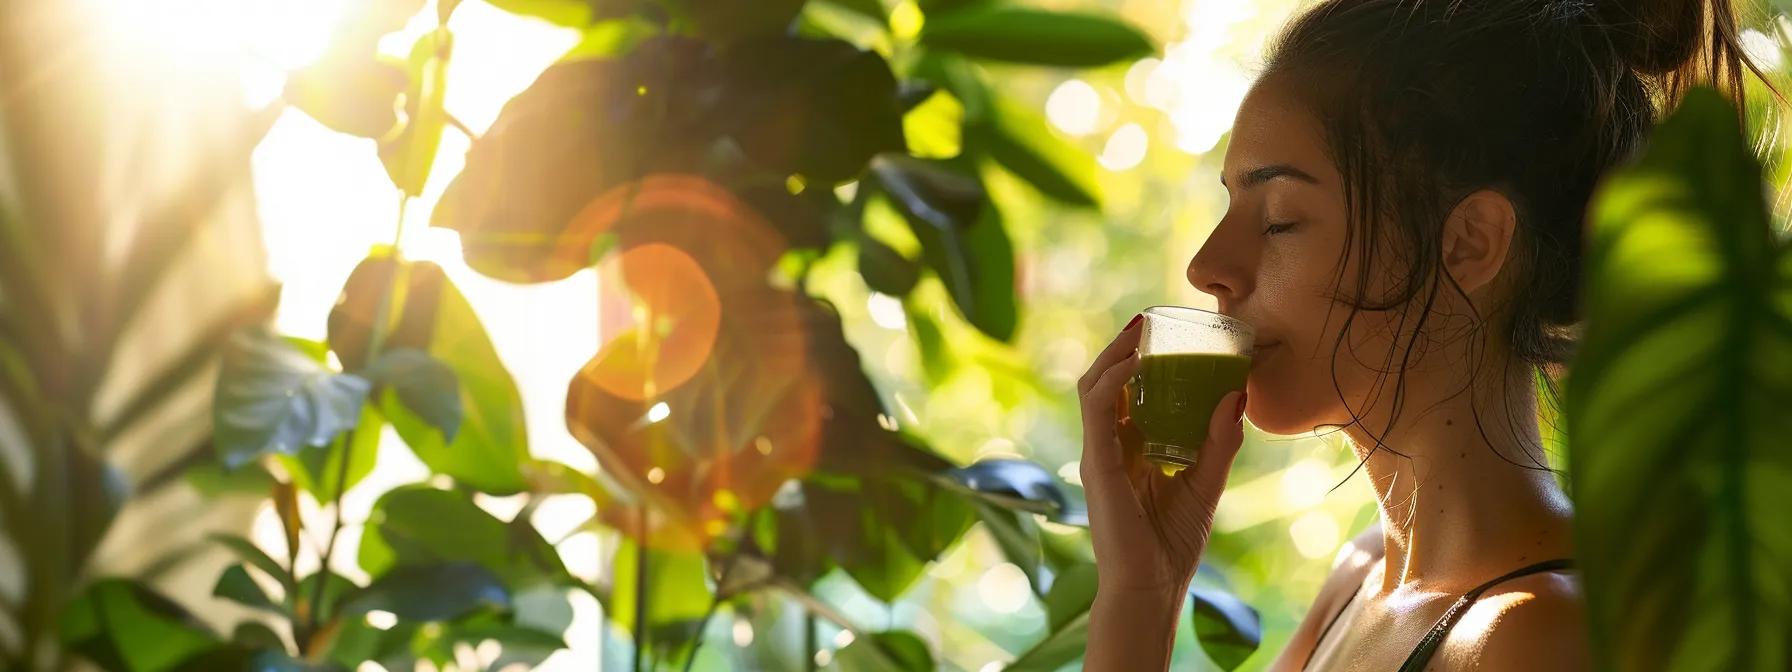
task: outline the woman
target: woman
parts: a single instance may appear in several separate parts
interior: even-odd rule
[[[1202,458],[1193,469],[1170,478],[1144,464],[1120,394],[1139,364],[1137,318],[1095,361],[1080,383],[1085,433],[1082,478],[1088,493],[1100,588],[1092,613],[1086,669],[1096,672],[1166,668],[1186,586],[1194,572],[1247,417],[1266,433],[1285,434],[1340,427],[1354,444],[1380,502],[1381,522],[1345,546],[1312,607],[1272,670],[1580,670],[1590,666],[1580,591],[1571,570],[1571,506],[1546,465],[1538,429],[1538,373],[1553,383],[1572,346],[1583,215],[1599,176],[1640,148],[1657,114],[1696,81],[1714,81],[1739,97],[1746,63],[1737,44],[1734,13],[1726,0],[1329,0],[1303,13],[1287,30],[1237,114],[1222,173],[1231,206],[1187,270],[1190,283],[1216,298],[1220,311],[1256,326],[1257,342],[1248,387],[1220,402]]]

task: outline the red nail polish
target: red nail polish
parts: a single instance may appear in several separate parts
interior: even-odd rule
[[[1127,331],[1138,325],[1142,321],[1143,317],[1142,315],[1135,315],[1122,331]]]

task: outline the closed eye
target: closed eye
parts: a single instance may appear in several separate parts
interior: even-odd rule
[[[1295,227],[1297,223],[1291,221],[1287,222],[1271,223],[1267,225],[1264,231],[1266,235],[1272,235],[1284,233]]]

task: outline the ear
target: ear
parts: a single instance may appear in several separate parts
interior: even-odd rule
[[[1517,227],[1515,208],[1506,196],[1496,191],[1483,189],[1470,194],[1457,203],[1445,223],[1442,239],[1442,257],[1445,269],[1465,294],[1471,294],[1494,280],[1505,265]]]

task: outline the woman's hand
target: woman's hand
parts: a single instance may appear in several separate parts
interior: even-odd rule
[[[1209,433],[1195,466],[1169,477],[1142,457],[1142,437],[1127,415],[1123,387],[1139,369],[1140,319],[1136,319],[1099,355],[1079,383],[1084,447],[1080,470],[1087,497],[1100,594],[1159,594],[1180,597],[1191,581],[1211,530],[1212,520],[1228,474],[1241,443],[1245,394],[1237,391],[1222,398],[1211,418]]]

